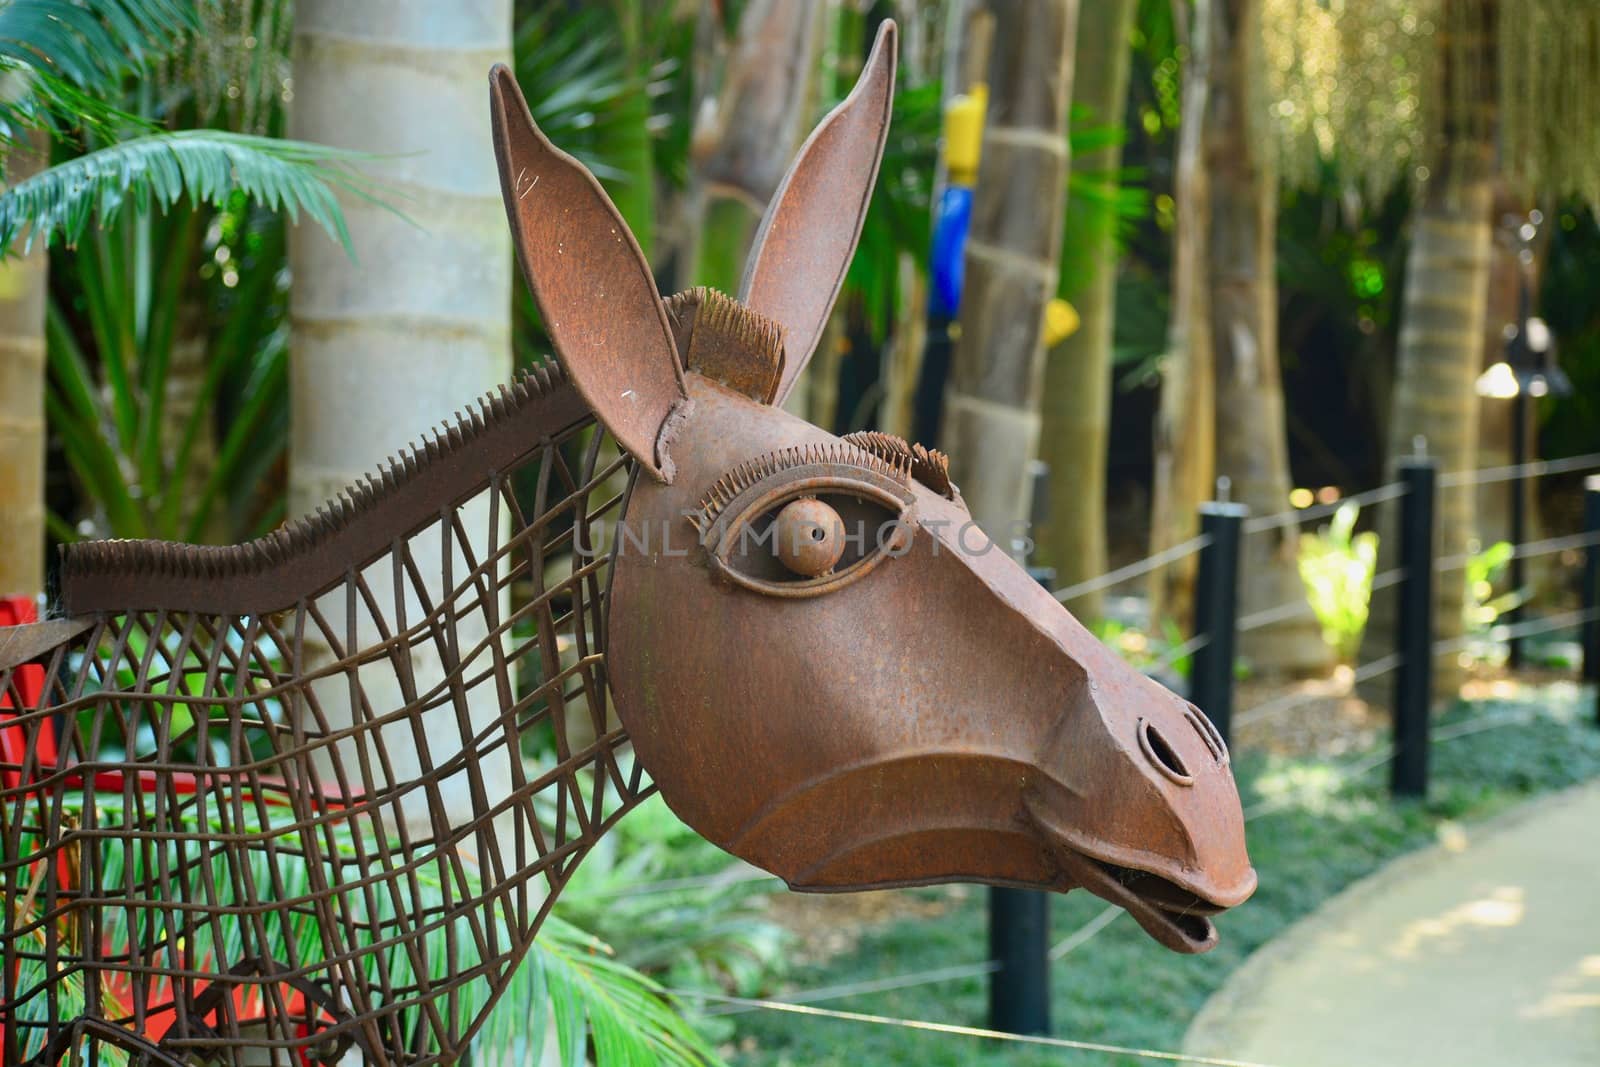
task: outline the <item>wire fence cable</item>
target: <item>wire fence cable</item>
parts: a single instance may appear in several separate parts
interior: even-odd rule
[[[1404,482],[1391,482],[1338,500],[1303,508],[1291,508],[1271,514],[1249,518],[1242,523],[1242,531],[1246,536],[1291,524],[1299,524],[1333,516],[1342,507],[1349,505],[1366,507],[1404,496],[1407,490]]]
[[[1543,539],[1512,546],[1512,557],[1527,559],[1569,550],[1586,548],[1600,543],[1600,532],[1587,532]],[[1458,554],[1439,558],[1435,565],[1436,571],[1445,572],[1462,569],[1474,558],[1473,554]]]
[[[1102,575],[1053,592],[1057,601],[1065,601],[1104,590],[1128,580],[1142,576],[1160,567],[1184,558],[1209,546],[1212,540],[1210,534],[1200,534],[1160,552]]]
[[[1459,471],[1441,475],[1438,480],[1439,488],[1450,488],[1472,485],[1479,485],[1511,480],[1523,477],[1535,477],[1579,471],[1600,466],[1600,452],[1554,460],[1541,460],[1515,465]]]
[[[1205,1065],[1209,1067],[1274,1067],[1258,1062],[1237,1060],[1037,1035],[1023,1035],[960,1025],[822,1008],[810,1005],[752,998],[743,998],[690,990],[669,990],[673,995],[801,1015],[930,1032],[1116,1055],[1131,1056],[1148,1060]]]

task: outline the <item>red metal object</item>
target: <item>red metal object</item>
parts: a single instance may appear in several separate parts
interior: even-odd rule
[[[623,222],[592,176],[539,135],[508,73],[490,75],[495,141],[514,241],[561,360],[510,385],[313,516],[250,544],[212,549],[138,541],[73,545],[63,558],[63,619],[0,631],[0,690],[10,709],[0,770],[0,898],[12,912],[0,936],[5,1062],[51,1063],[90,1038],[155,1064],[296,1056],[309,1063],[441,1064],[461,1059],[575,865],[608,828],[654,789],[698,832],[806,890],[828,891],[958,880],[1093,892],[1126,907],[1161,944],[1190,953],[1215,944],[1210,914],[1243,901],[1255,886],[1226,748],[1203,714],[1122,663],[974,527],[941,455],[882,434],[836,438],[775,406],[812,352],[860,230],[887,124],[893,72],[893,26],[882,32],[856,91],[807,143],[764,223],[743,287],[749,304],[699,290],[664,301]],[[778,553],[772,535],[803,528],[779,516],[795,502],[833,538],[826,552]],[[62,972],[127,994],[72,1000]]]
[[[44,668],[37,664],[23,664],[14,673],[13,689],[9,691],[0,690],[0,764],[18,766],[17,770],[0,770],[0,787],[15,788],[20,781],[21,767],[26,764],[53,766],[57,759],[54,731],[40,731],[36,743],[36,750],[30,762],[26,748],[28,734],[21,727],[6,725],[14,720],[17,711],[39,707],[44,681]],[[37,621],[37,607],[32,597],[0,597],[0,627],[19,626]]]

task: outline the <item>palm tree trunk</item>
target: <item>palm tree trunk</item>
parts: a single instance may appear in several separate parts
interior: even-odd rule
[[[1277,194],[1275,168],[1260,131],[1267,116],[1253,113],[1263,99],[1259,0],[1217,0],[1213,8],[1211,79],[1204,135],[1210,187],[1211,223],[1208,254],[1212,341],[1216,379],[1216,444],[1218,473],[1229,478],[1233,500],[1246,504],[1256,517],[1280,513],[1287,507],[1291,487],[1278,349],[1275,250]],[[1239,652],[1257,671],[1306,673],[1328,667],[1332,657],[1310,605],[1298,569],[1299,525],[1289,521],[1243,538],[1239,607],[1243,615],[1298,603],[1295,613],[1240,635]]]
[[[1059,585],[1071,585],[1097,576],[1107,569],[1105,516],[1106,462],[1110,415],[1112,347],[1115,312],[1116,250],[1114,214],[1102,206],[1079,214],[1090,223],[1074,236],[1086,245],[1081,254],[1090,272],[1084,287],[1068,294],[1079,314],[1080,330],[1053,348],[1046,361],[1040,453],[1049,468],[1050,499],[1060,502],[1039,529],[1040,560],[1055,568]],[[1094,125],[1120,127],[1124,119],[1130,64],[1130,33],[1137,4],[1132,0],[1107,0],[1082,7],[1077,26],[1073,78],[1073,105],[1086,109]],[[1090,172],[1110,182],[1122,163],[1120,143],[1074,157],[1072,170]],[[1066,604],[1081,619],[1094,619],[1102,614],[1102,594],[1096,593]]]
[[[447,6],[396,5],[386,0],[300,0],[295,15],[293,137],[382,155],[371,167],[412,221],[357,199],[344,203],[356,261],[315,228],[299,226],[292,235],[290,513],[303,514],[510,375],[511,250],[490,137],[485,75],[492,63],[511,59],[511,0],[462,0]],[[384,741],[400,779],[419,773],[410,728],[404,724]],[[414,539],[411,547],[423,576],[438,580],[443,549],[436,529]],[[404,703],[390,670],[388,679],[361,677],[379,712]],[[323,707],[349,723],[348,685],[341,677],[316,692]],[[469,716],[482,724],[498,713],[492,684],[468,692]],[[419,654],[415,669],[420,690],[444,677],[437,654]],[[489,794],[510,792],[510,759],[485,769]],[[379,604],[394,603],[387,567],[366,575]],[[459,646],[470,648],[485,634],[481,614],[461,627]],[[429,735],[456,736],[453,708],[431,711],[450,731],[428,729]],[[336,630],[343,628],[343,599],[320,606]],[[486,500],[466,521],[468,531],[488,531]],[[376,641],[376,629],[362,613],[357,636]],[[407,810],[407,821],[426,827],[427,812]],[[459,552],[452,572],[467,573]],[[422,613],[414,596],[407,617]],[[465,789],[464,777],[445,785]]]
[[[955,477],[978,524],[1000,544],[1008,546],[1029,516],[1030,491],[1023,460],[1036,455],[1040,434],[1040,408],[1044,367],[1043,330],[1046,303],[1055,295],[1069,159],[1067,133],[1077,1],[1073,0],[988,0],[995,20],[989,107],[965,260],[965,280],[957,342],[945,401],[945,423]]]
[[[1172,306],[1156,426],[1151,528],[1151,554],[1165,551],[1196,535],[1198,507],[1212,492],[1215,467],[1214,362],[1211,341],[1209,289],[1205,281],[1210,202],[1203,156],[1203,132],[1210,84],[1212,0],[1174,0],[1173,11],[1189,53],[1183,68],[1181,125],[1175,168],[1174,196],[1176,224],[1174,232]],[[1183,560],[1152,572],[1149,588],[1151,627],[1158,627],[1168,617],[1185,614],[1192,602],[1195,558],[1192,554]]]
[[[44,413],[45,325],[48,256],[41,244],[30,253],[0,261],[0,547],[0,595],[39,595],[44,589],[45,539],[44,467],[46,434]],[[6,176],[13,184],[42,170],[48,163],[48,137],[35,132],[28,151],[14,150],[6,161]]]
[[[1392,479],[1397,461],[1422,443],[1444,473],[1477,467],[1478,398],[1474,386],[1480,365],[1491,256],[1497,88],[1495,82],[1496,0],[1444,0],[1437,40],[1445,122],[1419,200],[1406,266],[1407,273],[1397,358],[1397,374],[1388,441],[1387,479]],[[1437,503],[1437,551],[1446,557],[1463,553],[1474,534],[1475,492],[1469,487],[1442,488]],[[1442,643],[1462,635],[1463,575],[1457,570],[1440,574],[1433,585],[1435,638]],[[1393,648],[1394,596],[1375,597],[1368,628],[1364,659],[1384,654]],[[1434,671],[1436,699],[1455,694],[1463,677],[1456,653],[1439,654]],[[1381,521],[1379,573],[1395,566],[1395,507],[1390,506]]]

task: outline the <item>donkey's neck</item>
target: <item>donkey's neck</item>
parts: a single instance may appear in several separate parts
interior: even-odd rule
[[[246,646],[239,667],[274,660],[273,679],[300,730],[335,741],[311,750],[320,790],[338,795],[394,793],[390,828],[412,843],[449,837],[470,851],[475,843],[458,829],[466,812],[495,829],[475,841],[489,878],[543,877],[553,900],[574,864],[601,833],[652,790],[640,769],[620,753],[628,739],[608,710],[605,641],[612,542],[633,479],[633,462],[619,453],[573,388],[552,364],[485,398],[476,408],[311,515],[247,545],[207,547],[144,541],[93,542],[68,548],[63,565],[63,605],[70,615],[99,619],[86,643],[147,648],[163,632],[196,625]]]
[[[296,996],[316,997],[326,1020],[361,1020],[362,1050],[377,1063],[432,1024],[431,1042],[452,1062],[471,1027],[451,1010],[405,1018],[406,1005],[482,980],[498,992],[586,851],[652,789],[609,710],[606,639],[615,532],[630,496],[636,469],[592,419],[577,393],[553,369],[528,376],[309,518],[253,543],[217,549],[150,542],[93,543],[69,548],[63,566],[63,602],[72,616],[0,636],[0,734],[0,827],[10,861],[0,864],[0,894],[17,901],[42,885],[46,913],[68,895],[86,930],[131,929],[125,947],[47,936],[41,974],[118,967],[132,1004],[111,1008],[93,993],[72,1004],[48,978],[33,994],[47,1043],[87,1020],[119,1038],[129,1020],[167,1019],[163,1048],[206,1043],[204,1056],[240,1061],[214,1047],[218,1033],[246,1048],[252,1026],[213,1004],[218,977],[294,971]],[[274,993],[259,996],[268,1037],[291,1048],[305,1011]],[[26,930],[11,938],[0,923],[0,956],[36,951]],[[69,798],[77,797],[76,820],[60,816]],[[407,979],[441,960],[439,975]]]

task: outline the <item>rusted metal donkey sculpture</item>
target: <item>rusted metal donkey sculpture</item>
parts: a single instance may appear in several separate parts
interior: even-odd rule
[[[700,834],[805,890],[831,891],[961,880],[1094,892],[1124,907],[1164,946],[1198,953],[1216,941],[1209,915],[1245,900],[1255,885],[1225,746],[1199,710],[1125,666],[974,528],[940,455],[880,434],[834,437],[778,408],[815,347],[859,235],[888,125],[894,68],[892,26],[881,33],[858,87],[809,138],[763,222],[738,301],[702,289],[662,301],[638,247],[593,176],[539,133],[508,71],[490,74],[496,150],[517,251],[561,360],[509,387],[312,518],[237,548],[116,541],[72,546],[64,556],[61,618],[0,632],[0,892],[0,1010],[7,1062],[49,1063],[86,1043],[133,1061],[452,1062],[460,1056],[577,863],[602,832],[654,788]],[[556,753],[550,770],[522,757],[540,744]]]

